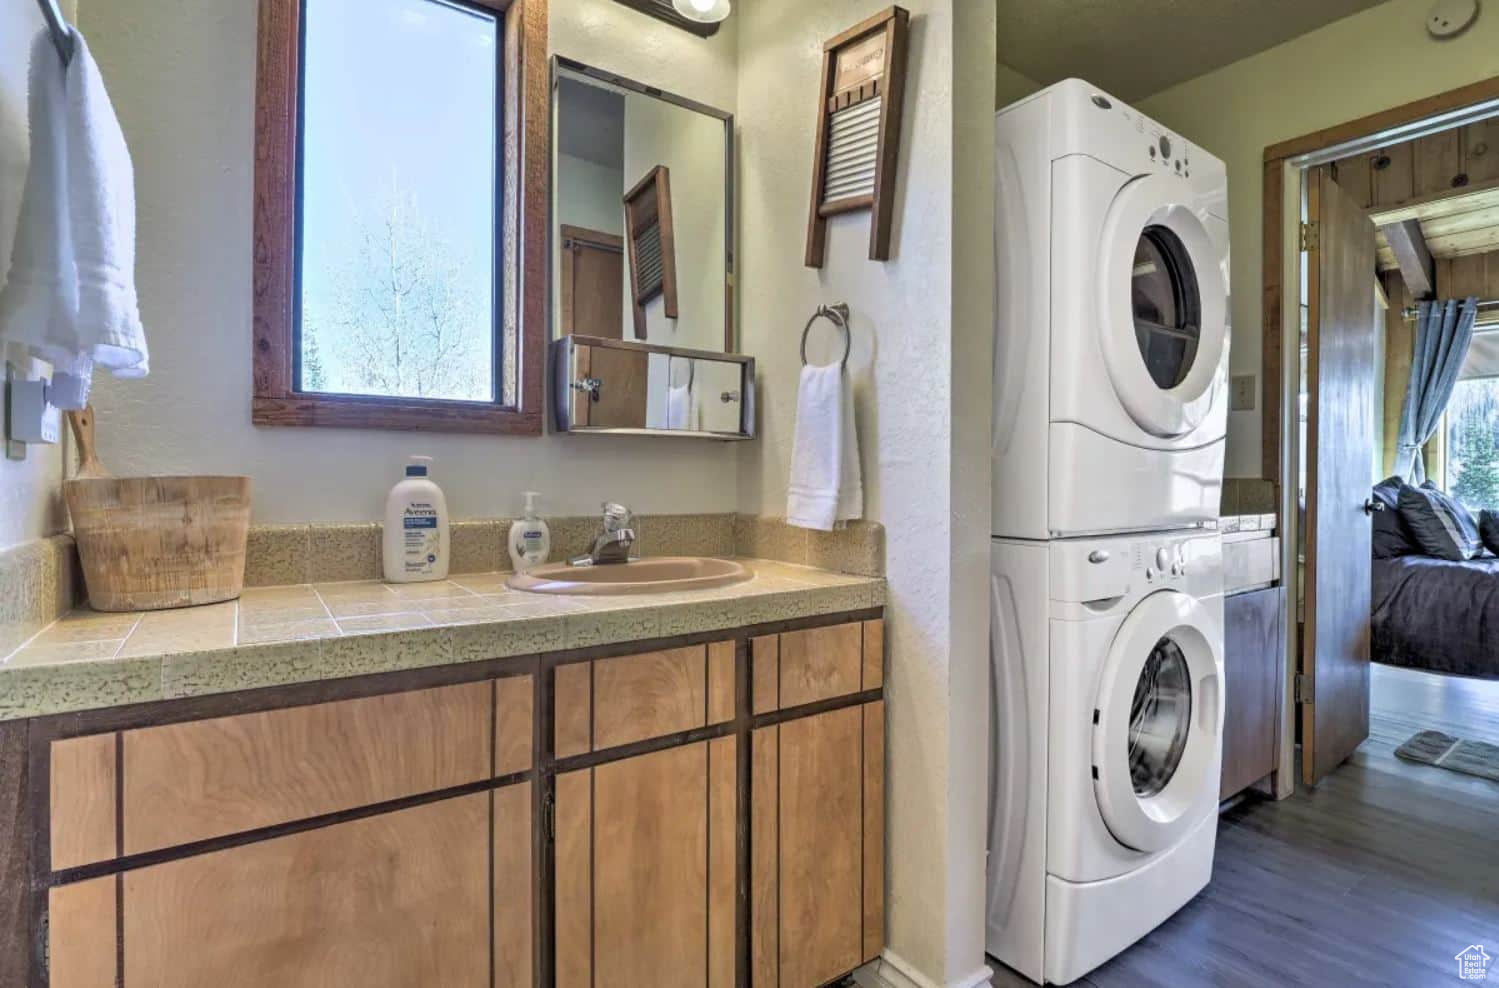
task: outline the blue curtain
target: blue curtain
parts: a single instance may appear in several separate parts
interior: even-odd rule
[[[1424,446],[1437,428],[1455,387],[1469,348],[1477,312],[1477,297],[1470,297],[1465,300],[1423,301],[1419,305],[1409,386],[1404,400],[1398,442],[1397,471],[1415,485],[1425,480]]]

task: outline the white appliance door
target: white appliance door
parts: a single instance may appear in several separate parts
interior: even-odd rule
[[[1102,350],[1114,390],[1132,419],[1146,432],[1166,439],[1187,435],[1203,421],[1215,399],[1228,341],[1228,298],[1226,260],[1216,248],[1200,216],[1181,201],[1190,191],[1179,178],[1158,174],[1139,177],[1123,186],[1111,205],[1100,244],[1100,311],[1098,321]]]
[[[1201,816],[1193,813],[1206,786],[1216,792],[1221,723],[1222,657],[1211,615],[1193,598],[1172,590],[1146,596],[1126,617],[1114,639],[1104,665],[1095,707],[1092,759],[1095,792],[1105,824],[1120,843],[1144,853],[1161,851],[1175,844]]]

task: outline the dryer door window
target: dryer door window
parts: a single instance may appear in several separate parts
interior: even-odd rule
[[[1224,396],[1229,337],[1226,254],[1214,241],[1198,212],[1181,201],[1187,191],[1179,180],[1152,174],[1124,184],[1111,205],[1100,242],[1098,331],[1100,347],[1116,397],[1137,425],[1151,435],[1166,438],[1182,437],[1196,429]]]
[[[1201,331],[1201,305],[1195,270],[1182,240],[1166,226],[1152,225],[1144,230],[1137,243],[1131,277],[1131,295],[1136,341],[1147,370],[1157,386],[1163,390],[1175,388],[1185,380],[1196,357]]]
[[[1105,825],[1121,845],[1152,853],[1172,846],[1216,804],[1221,747],[1221,632],[1207,609],[1195,599],[1177,591],[1161,591],[1144,598],[1123,621],[1105,659],[1095,705],[1092,745],[1094,790]]]

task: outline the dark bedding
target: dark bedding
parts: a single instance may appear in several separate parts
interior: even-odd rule
[[[1423,556],[1404,556],[1397,558],[1373,560],[1372,597],[1373,659],[1384,663],[1464,675],[1499,679],[1499,558],[1488,557],[1458,562]]]

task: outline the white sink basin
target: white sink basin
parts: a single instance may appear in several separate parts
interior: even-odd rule
[[[700,557],[653,557],[623,563],[588,566],[573,566],[565,562],[547,564],[508,578],[510,588],[535,593],[575,595],[623,595],[714,588],[746,581],[753,577],[753,572],[734,560]]]

